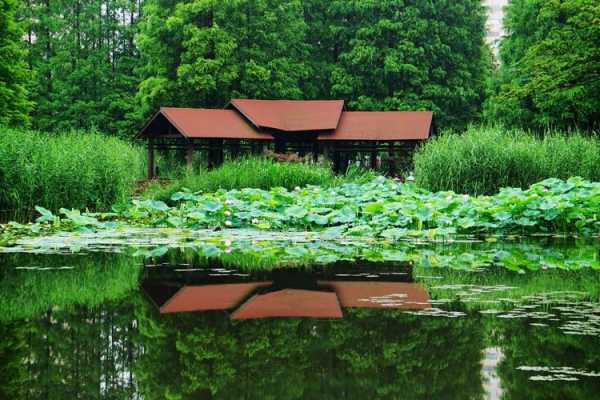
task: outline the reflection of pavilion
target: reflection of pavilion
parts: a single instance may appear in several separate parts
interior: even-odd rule
[[[343,318],[342,308],[368,308],[417,309],[430,308],[428,293],[421,285],[407,281],[407,274],[398,272],[363,270],[351,272],[337,273],[333,270],[311,271],[292,269],[280,269],[272,271],[267,277],[265,273],[257,277],[248,276],[240,279],[240,274],[208,274],[212,270],[206,269],[194,278],[185,277],[184,281],[162,277],[157,279],[147,275],[141,286],[162,314],[171,313],[207,311],[230,311],[233,320],[280,317]]]

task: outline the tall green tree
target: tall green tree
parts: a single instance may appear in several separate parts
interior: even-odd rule
[[[480,115],[486,78],[484,36],[485,12],[479,0],[447,0],[432,2],[420,0],[350,1],[346,0],[308,0],[304,1],[262,0],[219,1],[211,0],[147,0],[144,21],[138,43],[144,58],[144,77],[139,94],[141,113],[146,116],[160,105],[223,106],[231,97],[280,98],[342,98],[347,100],[349,109],[387,110],[433,109],[441,123],[457,127]]]
[[[145,117],[161,105],[175,105],[223,107],[231,97],[279,98],[298,99],[304,97],[304,82],[309,79],[308,59],[310,55],[308,46],[305,39],[307,30],[301,0],[242,0],[238,1],[196,0],[179,1],[165,0],[146,0],[145,17],[137,42],[143,55],[143,79],[138,96],[141,106],[141,117]]]
[[[35,127],[43,130],[56,131],[78,128],[97,128],[102,131],[112,133],[125,133],[129,127],[127,116],[133,110],[134,104],[132,100],[138,84],[135,72],[139,62],[138,53],[134,41],[142,0],[25,0],[21,13],[28,23],[26,35],[29,47],[29,65],[36,78],[32,88],[33,98],[37,104],[32,114]]]
[[[26,82],[28,74],[24,58],[25,54],[21,43],[23,32],[15,17],[17,6],[17,0],[0,0],[0,125],[19,125],[28,123],[28,114],[31,105],[27,98]]]
[[[479,0],[443,0],[434,2],[419,0],[385,0],[379,1],[335,0],[327,7],[329,32],[323,37],[332,42],[326,47],[333,53],[328,56],[333,64],[331,71],[331,92],[333,96],[347,99],[350,109],[367,110],[434,110],[439,125],[459,127],[480,116],[484,96],[485,80],[489,72],[486,61],[488,54],[484,41],[485,12]]]
[[[507,35],[501,44],[500,53],[501,65],[491,87],[492,93],[485,106],[487,119],[501,121],[509,125],[527,127],[539,130],[550,127],[565,128],[599,129],[600,124],[600,3],[594,0],[513,0],[508,6],[505,21]]]

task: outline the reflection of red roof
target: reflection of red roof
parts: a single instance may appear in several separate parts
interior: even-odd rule
[[[332,292],[292,289],[281,290],[258,295],[253,297],[240,307],[232,314],[231,318],[235,320],[274,317],[302,317],[325,318],[342,318],[343,316],[336,294]]]
[[[386,112],[343,112],[338,128],[330,135],[320,135],[318,140],[378,140],[382,141],[389,140],[423,140],[429,137],[432,120],[432,112],[428,111],[416,112],[392,111]]]
[[[140,133],[138,137],[162,135],[167,128],[162,118],[164,118],[178,130],[184,137],[191,138],[210,138],[239,139],[272,140],[273,136],[263,133],[259,133],[249,124],[235,110],[209,109],[179,108],[163,107]]]
[[[331,288],[336,292],[342,307],[379,308],[422,309],[431,307],[428,301],[429,297],[427,292],[421,285],[413,283],[395,282],[383,282],[361,281],[348,282],[346,281],[318,281],[319,285],[326,287]]]
[[[184,286],[179,291],[160,307],[160,313],[169,313],[199,311],[216,310],[226,310],[236,306],[256,289],[263,286],[271,285],[273,282],[260,282],[233,284],[203,285],[197,286]]]
[[[338,124],[344,104],[344,100],[264,100],[242,99],[232,99],[230,105],[236,109],[258,128],[270,128],[285,131],[300,131],[333,130],[337,128]]]

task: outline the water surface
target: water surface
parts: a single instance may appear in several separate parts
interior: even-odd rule
[[[272,264],[267,268],[235,264],[235,258],[210,259],[173,249],[162,255],[147,257],[101,252],[85,254],[0,254],[0,398],[33,399],[397,399],[597,399],[600,392],[600,275],[591,265],[598,260],[597,244],[518,245],[518,250],[505,249],[515,259],[518,253],[531,260],[528,268],[521,262],[482,266],[472,260],[503,246],[485,243],[480,252],[463,248],[423,249],[413,261],[365,259],[343,260],[293,267]],[[451,269],[438,260],[455,255]],[[559,269],[547,260],[564,260]],[[459,269],[461,256],[470,268]]]

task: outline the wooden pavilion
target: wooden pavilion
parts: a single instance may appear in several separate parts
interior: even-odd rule
[[[187,163],[191,165],[194,151],[205,151],[209,169],[222,163],[226,151],[234,158],[244,152],[261,153],[269,148],[278,153],[293,151],[302,156],[311,153],[315,162],[320,155],[332,160],[336,172],[345,171],[349,162],[359,155],[366,154],[372,167],[377,167],[377,154],[383,152],[388,154],[389,168],[392,173],[396,170],[396,155],[405,156],[413,150],[417,143],[430,137],[433,129],[431,111],[413,111],[361,112],[344,111],[344,100],[268,100],[232,99],[225,109],[208,109],[163,107],[152,117],[135,138],[147,140],[148,156],[148,179],[155,177],[154,150],[176,149],[185,151]]]

